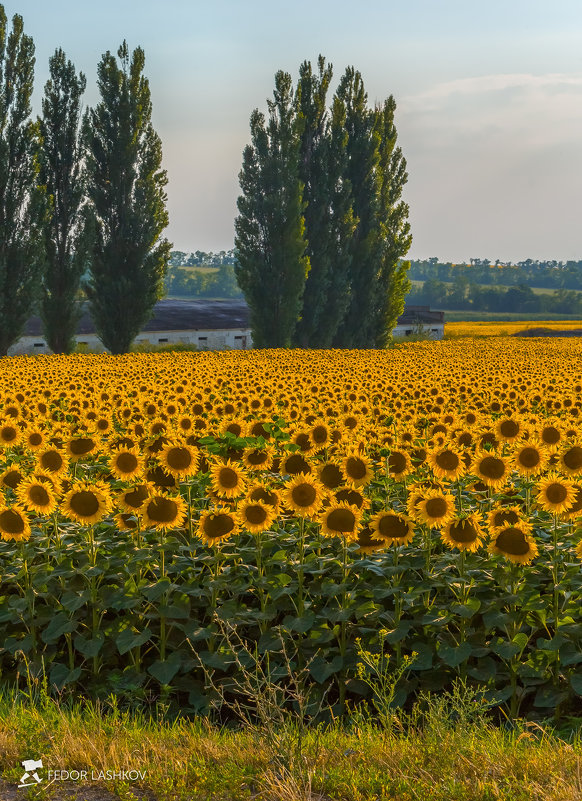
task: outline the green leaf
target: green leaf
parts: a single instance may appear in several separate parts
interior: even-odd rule
[[[582,696],[582,673],[573,673],[570,677],[570,684],[572,688],[577,695]]]
[[[479,611],[481,604],[479,600],[475,598],[470,598],[463,604],[459,603],[451,605],[451,611],[465,619],[468,619],[475,615]]]
[[[74,648],[86,658],[91,658],[97,655],[103,646],[105,639],[103,633],[97,632],[96,636],[91,639],[86,639],[80,635],[77,635],[74,639]]]
[[[458,646],[450,646],[444,643],[439,642],[437,645],[437,651],[439,656],[445,664],[453,668],[457,667],[471,655],[472,648],[470,642],[464,642]]]
[[[115,640],[119,653],[122,655],[134,648],[142,645],[148,641],[151,637],[151,630],[148,628],[144,628],[142,632],[135,633],[133,629],[128,627],[122,630]]]
[[[42,633],[42,639],[47,643],[52,643],[54,642],[65,633],[71,632],[75,630],[77,626],[76,622],[69,619],[69,618],[64,612],[58,612],[51,620]]]
[[[156,660],[153,664],[148,667],[148,672],[163,685],[169,685],[169,684],[180,668],[181,658],[179,654],[175,653],[165,660]]]
[[[49,677],[50,683],[54,685],[59,689],[63,688],[65,685],[76,682],[81,674],[82,668],[80,667],[74,668],[73,670],[69,670],[68,666],[61,663],[54,663],[51,667]]]
[[[421,671],[430,670],[433,665],[433,650],[429,645],[419,640],[415,640],[410,644],[409,648],[411,652],[415,652],[416,656],[412,665],[412,669],[416,671]]]
[[[322,684],[326,681],[333,675],[341,670],[343,666],[343,660],[342,656],[338,654],[329,662],[321,656],[315,657],[310,664],[310,672],[313,677],[318,683]]]

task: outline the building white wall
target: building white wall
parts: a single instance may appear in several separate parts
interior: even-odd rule
[[[432,339],[442,339],[444,336],[444,323],[424,323],[422,326],[422,332],[426,332],[429,333]],[[407,336],[411,336],[418,333],[418,327],[410,324],[406,325],[396,325],[393,330],[392,334],[394,337],[403,338]]]
[[[134,341],[134,345],[145,344],[162,345],[182,343],[194,345],[201,350],[213,350],[236,349],[243,350],[252,348],[252,339],[250,329],[238,329],[204,330],[161,331],[155,332],[141,332]],[[48,346],[44,337],[23,336],[12,346],[8,350],[8,356],[27,355],[52,352]],[[107,352],[96,334],[77,335],[76,340],[79,345],[85,345],[89,351]]]

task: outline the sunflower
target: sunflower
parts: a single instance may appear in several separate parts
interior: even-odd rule
[[[23,474],[19,467],[12,465],[5,469],[0,475],[0,486],[1,486],[15,490],[23,479]]]
[[[281,475],[289,475],[310,474],[312,470],[311,466],[302,453],[298,452],[289,455],[283,459],[280,465],[280,471]]]
[[[499,531],[495,533],[488,547],[490,553],[504,556],[512,562],[524,564],[530,562],[538,554],[538,548],[536,544],[530,536],[530,529],[528,525],[524,523],[512,525],[506,525]]]
[[[495,434],[503,441],[512,443],[524,435],[524,427],[523,422],[518,418],[511,416],[505,416],[496,421],[495,428]]]
[[[386,539],[376,536],[374,532],[367,526],[358,530],[356,540],[359,545],[359,550],[365,553],[372,553],[386,548],[388,543]]]
[[[385,462],[387,472],[393,480],[400,481],[412,471],[412,466],[410,456],[404,449],[391,451]],[[426,459],[426,450],[423,455]]]
[[[175,496],[169,497],[158,491],[154,491],[150,495],[141,508],[145,526],[162,530],[170,528],[180,528],[187,516],[187,510],[185,501],[180,496]]]
[[[270,528],[277,515],[277,511],[273,506],[257,501],[252,501],[246,500],[239,504],[236,516],[236,519],[240,526],[253,534],[257,534]]]
[[[568,511],[573,504],[576,497],[575,485],[572,481],[563,478],[558,474],[554,472],[549,472],[545,478],[536,484],[537,494],[537,505],[545,511],[557,514]]]
[[[539,437],[545,445],[552,447],[558,446],[559,442],[563,439],[564,435],[561,422],[556,419],[552,419],[546,421],[539,431]]]
[[[13,447],[18,445],[21,440],[21,431],[16,422],[10,422],[4,421],[0,423],[0,446]]]
[[[582,446],[575,444],[569,443],[568,447],[561,454],[559,458],[559,466],[562,472],[571,477],[582,475]]]
[[[68,461],[64,453],[58,448],[54,447],[50,447],[42,450],[37,453],[36,460],[37,467],[43,472],[61,476],[67,472],[68,468]]]
[[[416,515],[418,520],[432,527],[440,527],[446,524],[456,513],[455,505],[453,496],[442,491],[436,490],[429,490],[425,493],[420,501],[416,503]]]
[[[390,544],[399,545],[407,544],[412,540],[414,533],[412,521],[408,516],[391,511],[381,511],[370,518],[369,528],[375,537],[381,538]]]
[[[328,425],[323,419],[318,419],[312,423],[311,427],[307,433],[316,450],[321,450],[330,444],[331,440],[331,433]]]
[[[76,436],[68,440],[66,444],[66,451],[71,461],[76,461],[90,455],[94,455],[98,452],[100,447],[98,439],[96,437],[84,435],[86,436]]]
[[[362,454],[352,451],[345,456],[341,465],[343,474],[347,482],[354,487],[364,486],[371,482],[374,476],[369,459]]]
[[[19,485],[16,493],[18,499],[28,511],[35,512],[39,514],[51,514],[57,507],[57,500],[51,485],[38,479],[35,476],[24,479]]]
[[[108,456],[109,468],[113,475],[118,478],[124,480],[134,479],[141,476],[145,469],[144,461],[137,447],[129,448],[120,447]]]
[[[243,450],[243,463],[249,470],[260,471],[268,471],[271,467],[273,463],[274,450],[271,446],[267,446],[259,449],[250,447]]]
[[[202,512],[198,525],[197,530],[198,535],[206,545],[213,545],[230,537],[235,536],[238,532],[238,525],[235,517],[231,511],[225,508],[218,508],[207,510]]]
[[[500,488],[506,483],[509,472],[508,464],[505,458],[486,451],[482,451],[476,454],[471,467],[471,472],[484,482],[488,486],[494,488]]]
[[[317,475],[318,479],[326,489],[331,490],[337,489],[343,482],[343,474],[339,465],[334,462],[327,462],[317,466]]]
[[[324,497],[324,488],[319,481],[310,475],[299,474],[287,482],[282,494],[283,501],[286,507],[303,517],[313,517],[318,512]]]
[[[230,460],[226,460],[226,462],[220,462],[210,467],[210,472],[212,489],[220,497],[229,499],[241,496],[245,492],[246,482],[245,475],[241,468],[235,463]]]
[[[80,524],[89,525],[97,522],[109,512],[112,504],[107,487],[99,483],[78,482],[63,497],[61,508],[62,514]]]
[[[548,459],[548,455],[544,445],[540,440],[532,439],[524,442],[514,451],[511,457],[511,461],[513,466],[520,474],[528,476],[537,474],[545,469]]]
[[[483,533],[478,515],[474,513],[462,518],[457,518],[448,522],[445,527],[441,530],[440,535],[442,540],[448,547],[473,552],[477,550],[482,543]]]
[[[143,507],[144,502],[150,497],[151,491],[151,485],[145,483],[141,483],[130,487],[119,494],[116,498],[116,504],[129,514],[134,514]]]
[[[46,446],[47,438],[46,434],[41,428],[34,427],[23,433],[22,440],[23,444],[32,452],[42,449],[42,447]]]
[[[521,507],[517,505],[511,505],[494,508],[488,513],[488,525],[490,530],[494,532],[501,530],[504,526],[511,525],[515,525],[524,522]]]
[[[25,508],[17,504],[10,507],[4,505],[0,505],[0,538],[4,540],[10,540],[21,541],[29,538],[31,531]]]
[[[345,502],[339,502],[335,501],[318,517],[318,521],[321,525],[323,533],[330,537],[341,536],[351,539],[357,539],[357,531],[361,517],[361,512],[356,506],[352,506]]]
[[[446,446],[431,451],[428,455],[428,462],[433,472],[437,479],[445,479],[454,480],[460,477],[467,469],[462,457],[464,452],[458,452],[452,448]]]
[[[198,470],[199,461],[197,452],[189,445],[176,442],[169,442],[158,454],[158,458],[164,470],[177,478],[188,478],[196,474]]]
[[[279,508],[281,500],[278,490],[268,487],[263,484],[258,483],[252,485],[249,487],[245,498],[250,501],[263,503],[272,507],[277,511]]]
[[[124,512],[122,512],[115,515],[113,519],[117,527],[121,531],[128,531],[138,529],[139,525],[138,520],[135,514]]]
[[[574,486],[575,491],[575,495],[573,505],[564,513],[564,517],[568,519],[575,519],[582,516],[582,485],[576,483]]]

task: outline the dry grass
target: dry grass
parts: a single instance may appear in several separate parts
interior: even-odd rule
[[[300,752],[281,755],[258,729],[246,728],[237,731],[218,728],[206,720],[160,722],[140,716],[120,713],[114,706],[107,711],[90,705],[83,712],[79,706],[66,708],[45,698],[41,704],[4,699],[0,706],[0,768],[7,781],[18,783],[21,759],[42,757],[45,768],[65,770],[141,770],[147,773],[144,782],[89,782],[93,795],[99,789],[112,792],[116,798],[193,799],[197,801],[235,801],[254,798],[263,801],[363,801],[367,799],[417,801],[576,801],[582,798],[582,747],[577,735],[569,743],[532,724],[505,731],[485,722],[450,724],[440,715],[429,712],[415,724],[385,733],[364,719],[323,729],[307,729]],[[36,798],[65,798],[73,783],[65,781],[32,796]]]

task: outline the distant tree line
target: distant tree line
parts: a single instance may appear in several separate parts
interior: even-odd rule
[[[22,16],[14,15],[10,31],[4,7],[0,4],[0,357],[21,336],[28,317],[36,308],[41,316],[47,341],[54,352],[68,352],[74,347],[74,335],[82,309],[79,297],[84,289],[100,340],[113,353],[125,352],[150,315],[161,293],[171,244],[161,235],[168,222],[165,188],[168,176],[161,168],[161,142],[151,124],[152,108],[148,81],[143,74],[145,55],[139,46],[131,54],[125,41],[114,56],[107,50],[98,66],[99,103],[82,114],[82,98],[87,82],[59,47],[49,61],[50,77],[45,86],[41,115],[35,122],[30,118],[34,73],[34,45],[30,36],[24,35]]]
[[[458,275],[452,283],[448,284],[435,278],[424,281],[422,285],[412,289],[407,297],[408,304],[429,305],[433,308],[438,309],[469,311],[534,313],[561,314],[582,314],[582,293],[574,290],[560,289],[547,293],[535,293],[532,288],[524,284],[506,287],[484,286],[469,282],[466,277]]]
[[[491,262],[487,259],[470,259],[469,263],[454,264],[449,262],[440,262],[436,256],[425,260],[411,260],[408,276],[413,281],[437,280],[445,282],[452,282],[456,280],[466,280],[468,284],[478,284],[498,286],[512,286],[525,285],[531,287],[555,289],[582,289],[582,261],[558,261],[552,260],[544,261],[528,259],[513,264],[499,261]]]
[[[402,260],[411,245],[408,207],[400,198],[407,179],[406,162],[397,143],[394,115],[396,106],[393,96],[370,109],[361,74],[352,67],[346,69],[328,107],[327,97],[333,70],[320,55],[315,70],[307,60],[301,65],[296,86],[288,73],[277,71],[273,99],[267,102],[267,116],[255,108],[250,120],[251,143],[245,148],[239,178],[241,190],[235,224],[236,277],[249,306],[253,341],[257,347],[375,347],[384,346],[403,307],[409,285],[406,276],[408,264]]]
[[[188,254],[181,251],[171,251],[168,268],[164,281],[165,294],[172,296],[194,298],[242,298],[242,292],[237,283],[234,266],[236,262],[234,250],[217,252],[217,254],[198,251]]]

